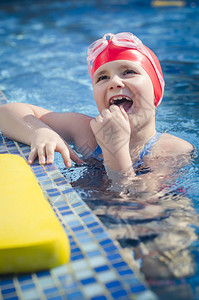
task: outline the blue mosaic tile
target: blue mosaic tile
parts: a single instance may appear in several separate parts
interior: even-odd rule
[[[25,299],[40,299],[40,296],[38,291],[34,289],[30,289],[32,290],[23,291],[22,293],[22,297],[20,298]]]
[[[51,287],[53,288],[43,289],[44,294],[45,293],[46,294],[53,293],[58,291],[58,288],[56,287]]]
[[[70,215],[74,213],[71,211],[64,211],[60,213],[62,214],[62,216]]]
[[[59,207],[58,209],[59,211],[68,210],[69,208],[69,206],[62,206],[64,207]]]
[[[119,268],[127,266],[127,263],[123,261],[115,263],[112,265],[116,268]]]
[[[71,229],[81,226],[81,228],[85,228],[82,226],[81,225],[81,224],[79,220],[78,221],[75,215],[75,214],[72,215],[74,216],[72,220],[73,221],[69,221],[68,224],[69,225]]]
[[[104,246],[102,245],[104,245],[113,243],[112,242],[112,240],[111,239],[108,239],[104,240],[100,242],[99,241],[100,245]]]
[[[65,187],[66,183],[65,181],[61,181],[57,183],[57,185],[58,187],[64,185]],[[58,177],[57,179],[59,179]],[[55,182],[55,179],[54,180]]]
[[[71,249],[71,253],[81,252],[80,251],[80,249],[78,248],[73,248],[75,249]]]
[[[87,254],[88,257],[92,257],[99,256],[100,255],[100,251],[98,250],[94,250],[92,251],[88,251]]]
[[[118,272],[121,276],[126,275],[133,274],[133,271],[129,269],[125,270],[119,271]]]
[[[115,292],[111,293],[112,297],[115,299],[120,299],[122,297],[127,296],[127,292],[123,289],[122,289],[120,290],[119,290]]]
[[[94,297],[93,297],[89,300],[107,300],[108,298],[106,296],[102,295]]]
[[[73,227],[72,229],[74,232],[84,230],[84,227],[82,226],[76,226],[78,227]]]
[[[102,248],[105,250],[103,251],[110,252],[115,251],[116,250],[117,252],[117,247],[114,245],[112,245],[110,246]]]
[[[91,232],[95,235],[103,232],[104,230],[104,228],[100,227],[98,228],[92,229]]]
[[[17,278],[19,282],[23,282],[26,281],[24,282],[31,280],[32,280],[32,275],[19,275],[21,276],[17,276],[19,277]]]
[[[83,204],[79,202],[72,204],[73,207],[77,207]]]
[[[115,254],[111,254],[107,256],[108,260],[113,261],[118,260],[116,259],[121,259],[121,255],[118,253],[113,253]]]
[[[69,292],[67,295],[67,300],[71,300],[84,299],[84,298],[83,294],[79,291],[76,291],[70,294]]]
[[[2,289],[1,290],[2,295],[5,296],[6,294],[10,294],[16,291],[16,290],[13,286],[12,288],[8,288]]]
[[[91,214],[91,212],[87,211],[84,212],[79,214],[80,217],[82,218]],[[84,219],[85,221],[85,218]]]
[[[55,188],[51,189],[47,189],[46,192],[50,193],[48,194],[56,192],[59,190]]]
[[[3,279],[1,277],[0,282],[0,288],[2,286],[9,285],[13,285],[14,283],[13,284],[13,279],[5,279],[7,278]]]
[[[36,273],[38,278],[40,278],[46,276],[50,276],[50,271],[41,271]]]
[[[92,238],[90,237],[85,238],[87,237],[83,238],[80,240],[80,244],[86,244],[90,242],[92,242]]]
[[[19,154],[21,153],[17,150],[10,150],[10,153],[13,154]]]
[[[84,258],[84,255],[82,254],[78,254],[80,255],[71,255],[71,259],[72,261],[79,260]]]
[[[94,220],[95,222],[95,218],[91,215],[87,215],[87,216],[82,218],[86,224],[92,223]]]
[[[57,183],[57,184],[61,182],[64,183],[66,181],[62,178],[58,178],[53,181]]]
[[[52,182],[50,179],[49,181],[47,177],[47,181],[45,178],[40,178],[40,183],[42,180],[42,186],[48,185],[53,183]]]
[[[117,280],[116,281],[108,282],[106,285],[107,288],[110,289],[117,287],[121,287],[121,282]]]
[[[64,191],[63,190],[63,194],[72,193],[70,192],[75,192],[74,188],[69,188],[71,189],[68,189]]]
[[[49,165],[45,165],[45,169],[49,171],[56,170],[56,166],[53,164],[47,164]]]
[[[89,284],[96,282],[96,279],[93,277],[89,278],[86,279],[82,280],[81,279],[81,283],[84,285]]]
[[[108,298],[106,296],[102,295],[94,297],[93,297],[89,300],[107,300]]]
[[[48,297],[47,295],[47,299],[50,300],[63,300],[63,297],[61,296],[50,296]]]
[[[100,225],[98,224],[100,223],[94,222],[87,225],[88,229],[89,228],[96,226]]]
[[[89,234],[89,232],[88,232],[84,230],[85,231],[76,232],[75,235],[78,239],[79,240],[82,238],[91,236]]]
[[[107,265],[103,265],[105,266],[101,266],[93,269],[98,273],[99,272],[103,272],[109,270],[109,267]]]
[[[108,233],[104,231],[105,232],[102,232],[96,236],[96,238],[99,242],[100,241],[110,236],[109,235]]]
[[[62,194],[58,191],[51,193],[49,193],[50,198],[51,197],[55,197],[60,195]]]
[[[35,284],[33,283],[29,283],[31,284],[27,284],[21,285],[21,289],[24,290],[31,289],[35,287]]]
[[[141,285],[137,286],[133,286],[131,289],[132,293],[137,293],[135,294],[142,292],[146,290],[146,287],[144,285]]]

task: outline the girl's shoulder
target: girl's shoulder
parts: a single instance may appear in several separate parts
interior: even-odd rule
[[[90,125],[90,121],[94,118],[87,115],[76,113],[74,113],[74,117],[73,124],[74,124],[73,129],[73,138],[74,142],[78,149],[80,153],[81,153],[85,156],[89,153],[91,154],[95,149],[97,145],[97,143],[94,135],[91,129]]]
[[[193,149],[193,145],[188,142],[185,140],[175,136],[167,133],[163,133],[156,143],[153,147],[152,151],[154,154],[158,152],[161,153],[161,156],[173,156],[178,155],[189,154]]]

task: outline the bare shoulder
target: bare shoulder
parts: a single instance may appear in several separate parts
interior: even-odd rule
[[[161,156],[179,155],[188,154],[193,150],[193,145],[186,141],[180,138],[170,134],[164,133],[159,139],[157,143],[153,146],[154,154],[158,152],[159,153],[161,153]]]

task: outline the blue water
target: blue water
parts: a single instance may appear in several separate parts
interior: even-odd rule
[[[199,145],[198,133],[199,123],[199,43],[198,37],[199,25],[199,1],[185,1],[183,7],[152,7],[152,1],[111,0],[79,1],[35,1],[0,1],[0,87],[10,102],[18,101],[30,103],[60,112],[67,111],[81,112],[94,116],[98,114],[92,94],[92,86],[87,72],[86,53],[88,45],[98,38],[108,32],[116,33],[123,31],[130,31],[136,35],[157,54],[161,63],[166,83],[164,99],[157,112],[157,129],[162,132],[166,131],[182,138],[194,144],[198,151]],[[116,194],[112,194],[106,187],[105,181],[103,188],[99,183],[103,182],[101,167],[97,168],[92,166],[79,168],[73,165],[69,173],[65,170],[61,157],[57,154],[56,162],[60,169],[76,188],[78,192],[103,222],[112,235],[119,241],[124,249],[130,256],[133,251],[136,259],[151,288],[163,299],[199,299],[199,242],[198,238],[199,228],[199,207],[198,203],[199,195],[199,158],[195,158],[192,164],[184,168],[171,193],[153,203],[152,199],[146,199],[145,204],[137,197],[122,199]],[[162,215],[150,217],[151,211],[146,212],[143,207],[151,208],[150,203],[154,209],[160,207],[163,211]],[[96,176],[100,177],[95,181]]]

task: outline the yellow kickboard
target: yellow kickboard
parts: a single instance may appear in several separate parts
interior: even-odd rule
[[[24,272],[33,272],[52,268],[65,263],[70,259],[70,248],[68,239],[64,230],[43,193],[32,171],[23,158],[16,155],[6,154],[0,154],[0,274]]]

